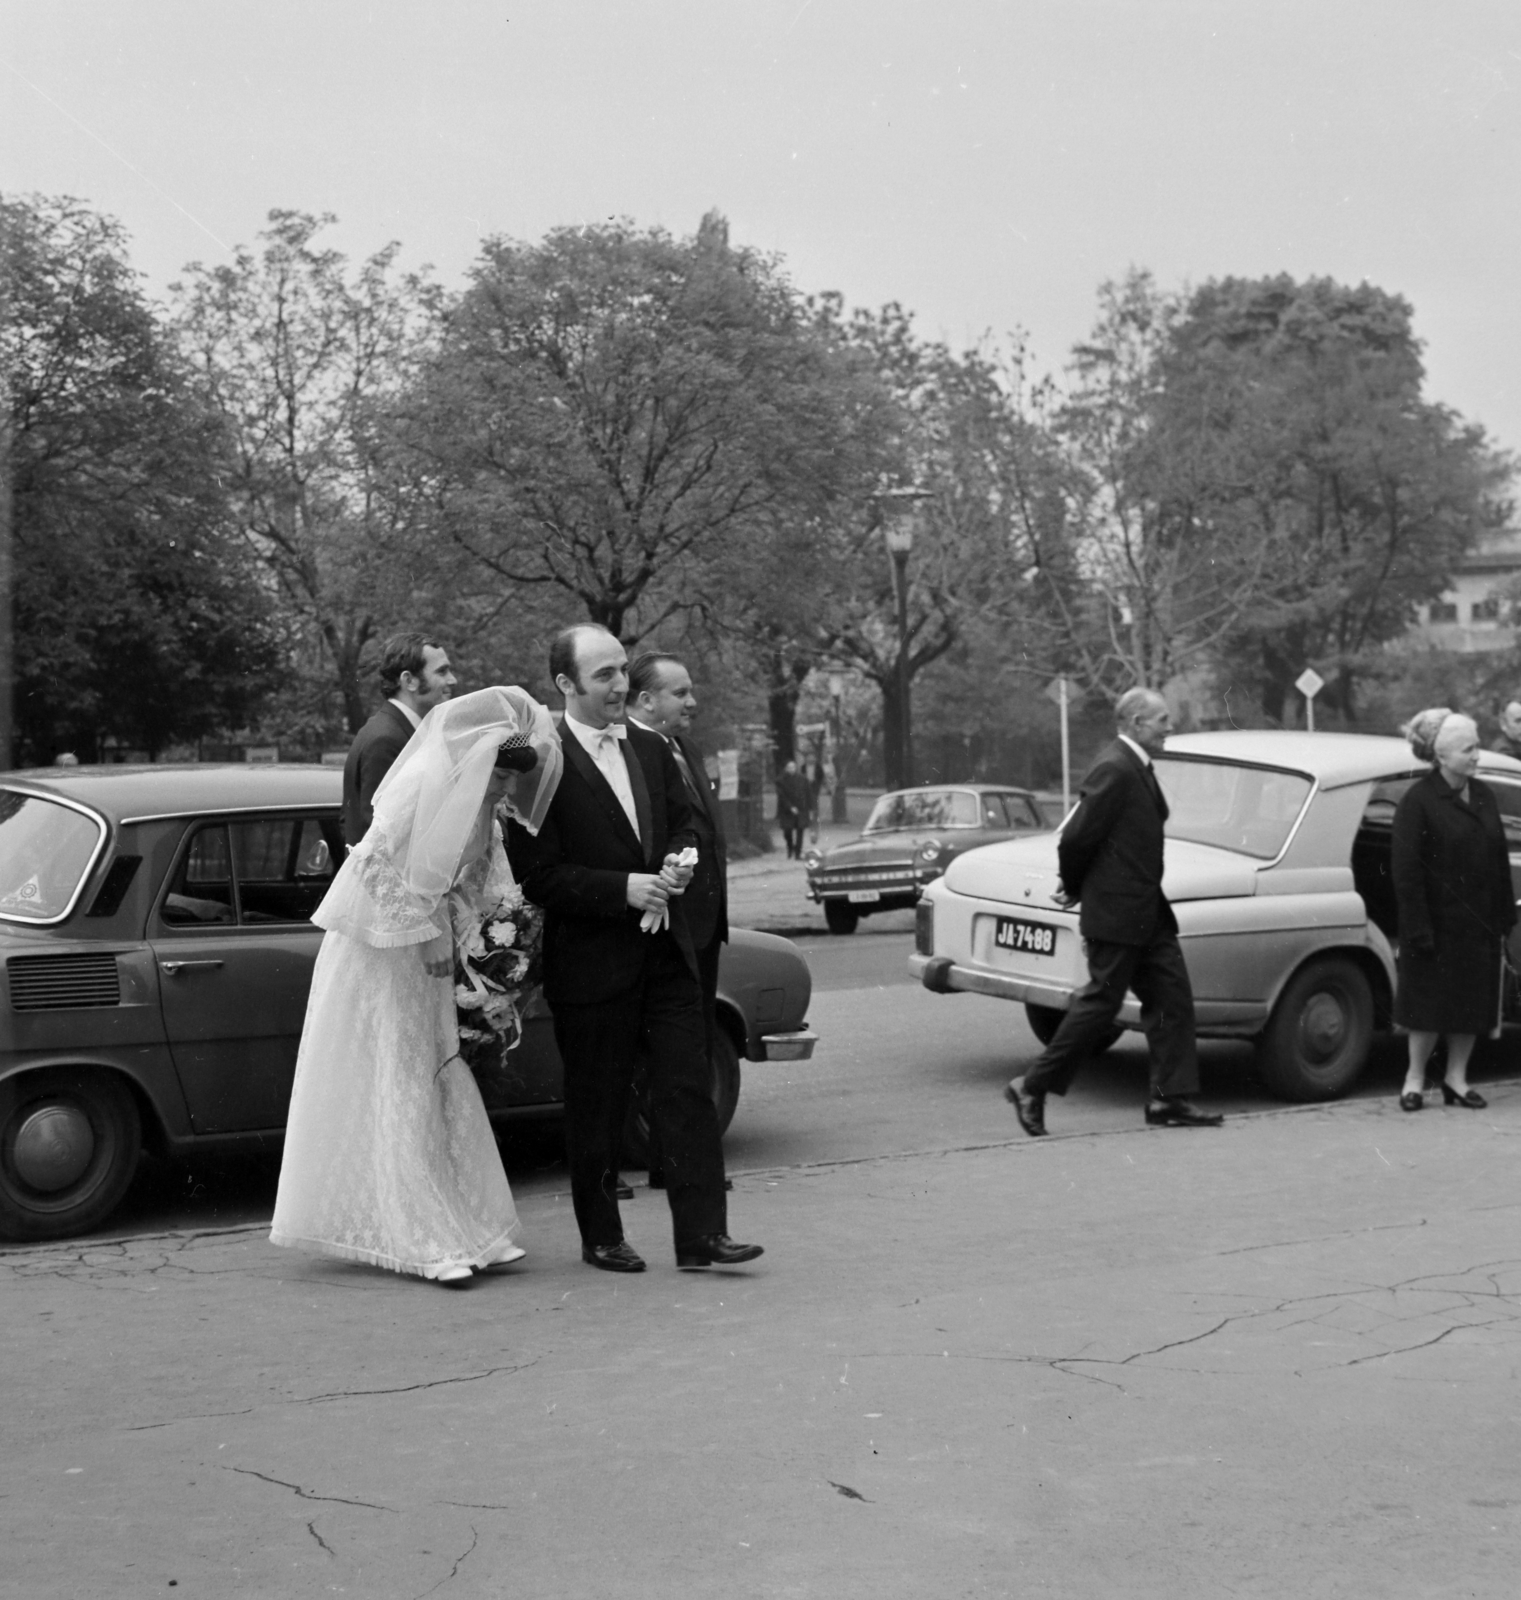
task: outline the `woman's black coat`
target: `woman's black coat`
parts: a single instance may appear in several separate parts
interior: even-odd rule
[[[1411,1030],[1487,1035],[1495,1028],[1498,1014],[1500,945],[1517,919],[1506,839],[1494,794],[1482,781],[1469,779],[1467,801],[1435,770],[1412,785],[1397,806],[1393,827],[1392,873],[1397,902],[1400,945],[1395,1021]]]

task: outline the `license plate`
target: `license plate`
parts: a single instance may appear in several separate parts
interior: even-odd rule
[[[856,890],[848,892],[847,899],[849,903],[875,903],[881,900],[881,892],[877,890]]]
[[[999,917],[996,921],[995,944],[999,948],[1042,956],[1055,956],[1057,929],[1053,926],[1017,919]]]

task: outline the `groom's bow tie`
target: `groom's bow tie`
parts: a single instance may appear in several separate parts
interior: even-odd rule
[[[602,753],[614,747],[615,742],[627,740],[627,727],[622,724],[613,724],[597,731],[597,742],[598,752]]]

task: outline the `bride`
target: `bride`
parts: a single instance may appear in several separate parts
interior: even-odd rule
[[[536,834],[559,781],[563,756],[547,710],[518,688],[493,687],[443,702],[430,712],[376,792],[372,827],[341,868],[312,920],[327,931],[317,959],[299,1052],[271,1236],[273,1243],[376,1265],[446,1283],[463,1283],[475,1269],[520,1258],[517,1215],[479,1089],[458,1053],[453,977],[455,929],[471,929],[512,884],[495,817],[500,807]]]

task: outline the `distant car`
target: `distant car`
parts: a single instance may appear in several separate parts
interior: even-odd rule
[[[1374,1030],[1389,1024],[1396,980],[1397,911],[1391,878],[1392,820],[1397,800],[1424,771],[1403,740],[1354,734],[1233,731],[1172,737],[1154,765],[1171,810],[1166,829],[1164,890],[1176,910],[1201,1036],[1255,1039],[1264,1076],[1279,1094],[1293,1100],[1326,1100],[1347,1093],[1364,1065]],[[1049,1041],[1086,974],[1076,913],[1057,906],[1057,835],[990,847],[961,856],[920,901],[911,969],[936,993],[977,992],[1023,1002],[1036,1037]],[[1485,752],[1478,773],[1496,794],[1510,844],[1513,891],[1521,893],[1521,762]],[[1131,994],[1116,1020],[1126,1028],[1140,1028],[1139,1002]],[[1511,939],[1512,957],[1521,957],[1520,930]]]
[[[1048,829],[1049,825],[1033,792],[1001,785],[967,783],[888,791],[876,802],[858,839],[826,851],[810,850],[805,857],[809,899],[822,904],[829,929],[834,934],[853,934],[860,918],[875,912],[915,907],[922,889],[943,874],[949,864],[968,849]]]
[[[132,1179],[143,1142],[170,1155],[230,1146],[277,1148],[284,1128],[313,962],[323,933],[309,922],[341,859],[341,772],[317,766],[165,766],[55,768],[0,776],[0,1236],[14,1239],[62,1237],[89,1229],[108,1217]],[[721,964],[713,1073],[720,1125],[728,1127],[740,1092],[740,1060],[807,1059],[816,1040],[805,1024],[812,978],[797,947],[777,936],[735,929]],[[546,1007],[530,1007],[523,1043],[509,1055],[511,1086],[486,1091],[493,1120],[557,1111],[563,1099],[562,1069]]]

